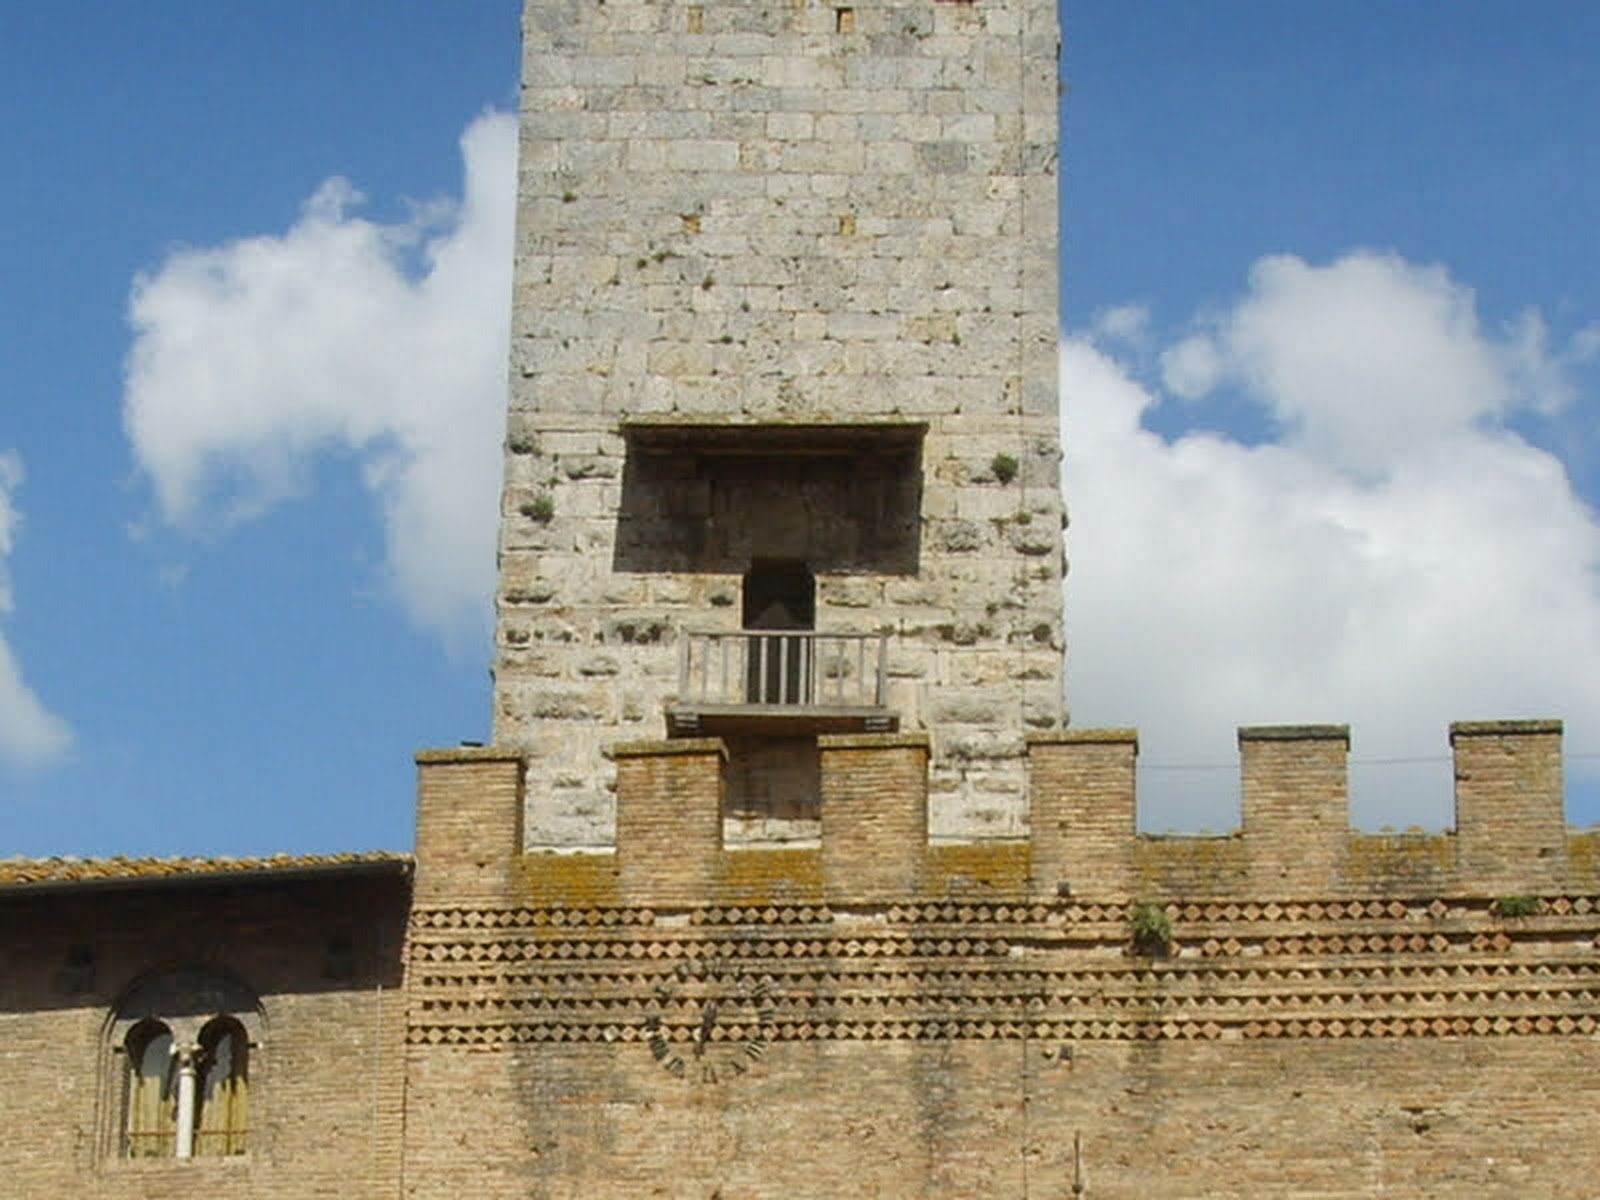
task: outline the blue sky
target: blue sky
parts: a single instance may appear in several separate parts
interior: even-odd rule
[[[518,50],[515,2],[223,6],[166,0],[158,6],[11,6],[0,14],[0,156],[10,165],[0,204],[0,568],[0,854],[264,853],[410,845],[413,749],[487,736],[488,611],[511,135]],[[1600,396],[1600,173],[1592,141],[1600,8],[1546,4],[1078,3],[1064,9],[1063,360],[1071,540],[1069,691],[1076,723],[1141,725],[1145,823],[1214,828],[1229,823],[1237,723],[1352,721],[1355,811],[1363,824],[1441,824],[1448,816],[1448,719],[1564,715],[1573,821],[1600,821],[1600,537],[1595,406]]]

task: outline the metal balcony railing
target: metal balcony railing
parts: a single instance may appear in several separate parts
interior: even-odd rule
[[[886,708],[886,635],[765,630],[716,633],[686,632],[680,636],[677,709],[688,711],[786,715],[843,713],[870,716]]]

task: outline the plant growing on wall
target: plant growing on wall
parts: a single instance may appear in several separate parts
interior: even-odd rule
[[[1493,901],[1491,908],[1495,915],[1508,918],[1523,917],[1538,915],[1543,909],[1543,902],[1538,896],[1520,895],[1508,895],[1499,897]]]
[[[990,465],[991,471],[999,483],[1008,484],[1016,477],[1019,465],[1017,459],[1009,454],[997,453],[992,460]]]
[[[548,523],[554,515],[554,506],[552,498],[546,493],[540,493],[521,505],[519,510],[523,516],[540,523]]]
[[[1170,948],[1172,937],[1172,922],[1160,904],[1141,902],[1134,905],[1130,914],[1133,946],[1136,952],[1148,956],[1158,956],[1166,954]]]

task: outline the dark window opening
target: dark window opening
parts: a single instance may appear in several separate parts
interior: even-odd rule
[[[786,631],[766,636],[751,636],[746,639],[746,701],[755,704],[803,704],[811,699],[811,641],[794,634],[815,629],[815,579],[804,563],[782,560],[757,560],[743,579],[743,627],[747,630]]]
[[[815,624],[815,579],[804,563],[786,560],[756,560],[744,577],[742,621],[744,629],[812,630]]]
[[[72,943],[68,947],[56,981],[58,991],[69,994],[75,994],[93,991],[95,979],[95,959],[92,946],[85,943]]]

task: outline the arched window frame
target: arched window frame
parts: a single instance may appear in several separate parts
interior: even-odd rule
[[[249,1081],[250,1047],[248,1035],[242,1023],[231,1014],[213,1017],[200,1031],[193,1147],[194,1157],[226,1157],[242,1154],[246,1151],[249,1129]]]
[[[176,1103],[174,1067],[172,1049],[175,1044],[170,1028],[162,1021],[149,1017],[138,1022],[129,1029],[122,1042],[124,1066],[120,1108],[121,1155],[128,1158],[164,1158],[174,1156],[176,1140]]]
[[[182,968],[151,973],[134,982],[115,1005],[107,1021],[105,1042],[115,1082],[108,1111],[106,1147],[111,1158],[185,1160],[200,1158],[237,1157],[250,1151],[249,1114],[260,1111],[259,1079],[263,1068],[264,1017],[254,993],[239,981],[219,971],[201,968]],[[146,1093],[142,1110],[134,1105],[141,1075],[132,1055],[146,1047],[153,1030],[170,1038],[172,1065],[163,1102],[173,1104],[170,1138],[160,1129],[146,1129],[155,1110]],[[212,1113],[211,1128],[203,1128],[208,1046],[214,1050],[218,1034],[225,1032],[238,1039],[237,1070],[224,1096],[225,1114]]]

